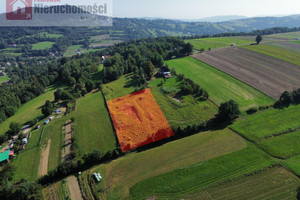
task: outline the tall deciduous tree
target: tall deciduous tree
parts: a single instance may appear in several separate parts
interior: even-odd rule
[[[256,40],[257,44],[259,44],[263,39],[261,35],[257,35]]]
[[[218,119],[223,122],[230,122],[237,118],[241,113],[239,109],[239,106],[237,102],[233,100],[231,100],[227,102],[221,104],[219,108]]]

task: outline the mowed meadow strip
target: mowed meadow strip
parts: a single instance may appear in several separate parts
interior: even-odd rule
[[[267,95],[277,100],[284,91],[292,91],[295,89],[300,87],[300,67],[278,59],[265,55],[255,52],[240,48],[235,47],[233,48],[221,49],[214,51],[197,54],[193,55],[193,57],[202,61],[228,74],[253,87]]]
[[[136,184],[130,188],[130,196],[133,199],[146,199],[151,197],[155,197],[163,199],[167,198],[170,199],[179,199],[184,195],[192,193],[206,187],[211,186],[246,175],[251,174],[270,166],[274,164],[272,158],[262,151],[258,149],[251,144],[249,144],[247,148],[236,152],[199,163],[193,166],[186,167],[146,179]]]
[[[300,67],[300,54],[287,50],[284,49],[271,46],[263,45],[253,45],[249,46],[242,46],[242,48],[260,53],[260,54],[264,54],[278,59],[283,60],[292,64],[294,64]]]
[[[261,112],[254,115],[246,116],[240,119],[231,126],[232,129],[247,138],[254,141],[258,141],[263,138],[271,136],[280,134],[300,127],[300,120],[299,122],[300,114],[300,105],[295,106],[291,106],[287,108],[283,109],[273,109]]]
[[[195,47],[193,48],[198,50],[202,49],[202,48],[206,50],[220,48],[225,47],[229,47],[232,45],[244,45],[249,44],[253,41],[250,40],[242,39],[235,37],[218,37],[216,38],[206,38],[189,40],[185,40],[186,44],[188,42],[192,44]]]
[[[100,188],[103,189],[109,187],[111,188],[104,193],[100,193],[107,199],[124,199],[128,198],[129,192],[129,188],[141,181],[154,176],[174,170],[186,167],[200,163],[210,159],[243,149],[247,146],[246,142],[239,136],[228,129],[224,129],[224,130],[204,132],[171,142],[149,150],[137,153],[133,153],[115,160],[109,163],[106,163],[92,169],[87,173],[99,172],[104,175],[104,178]]]
[[[209,94],[212,101],[219,105],[224,102],[232,99],[238,102],[241,110],[245,111],[253,107],[263,106],[273,104],[274,100],[255,89],[221,71],[200,61],[190,57],[186,57],[184,58],[166,61],[170,68],[175,68],[176,72],[183,74],[192,79],[202,87],[207,90]]]
[[[284,161],[284,165],[286,166],[299,176],[300,176],[300,155],[293,157]]]
[[[218,186],[201,190],[190,195],[184,196],[183,199],[188,200],[200,199],[203,200],[210,200],[212,199],[217,200],[221,199],[225,200],[240,199],[279,199],[277,200],[286,199],[296,199],[297,195],[297,190],[300,184],[300,179],[296,176],[290,172],[280,167],[274,167],[253,175],[244,177],[227,183],[218,185]]]
[[[117,143],[112,123],[103,97],[100,91],[95,93],[92,93],[78,99],[77,102],[76,111],[72,114],[75,118],[74,129],[75,143],[77,143],[78,149],[78,156],[82,156],[85,154],[91,153],[95,150],[99,150],[105,153],[108,151],[113,151],[116,147]]]

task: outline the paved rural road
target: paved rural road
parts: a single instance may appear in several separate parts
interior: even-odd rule
[[[51,140],[50,138],[48,141],[47,147],[42,150],[39,166],[38,173],[38,177],[40,177],[46,175],[47,175],[48,171],[48,161],[50,152]]]
[[[71,195],[71,199],[74,200],[83,200],[80,190],[80,188],[76,177],[74,176],[70,176],[72,177],[67,178],[68,187]]]

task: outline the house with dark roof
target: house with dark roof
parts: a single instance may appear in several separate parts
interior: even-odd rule
[[[167,67],[161,67],[160,70],[160,74],[164,76],[165,78],[169,78],[173,77],[171,73]]]

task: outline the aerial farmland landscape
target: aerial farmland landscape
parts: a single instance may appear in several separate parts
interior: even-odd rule
[[[38,4],[31,0],[6,0],[0,8],[0,196],[0,200],[196,200],[275,200],[300,199],[300,26],[299,1],[293,0],[280,1],[274,0],[216,1],[188,0],[184,2],[179,0],[149,1],[126,0],[58,1],[48,1]]]

